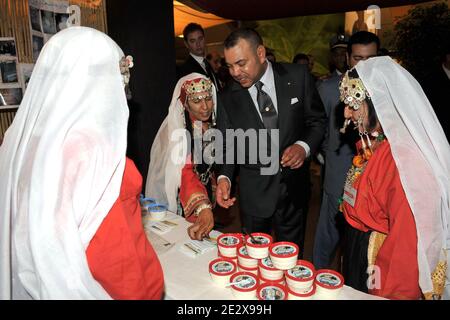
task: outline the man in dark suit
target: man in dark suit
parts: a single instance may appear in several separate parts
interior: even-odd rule
[[[277,241],[290,241],[299,245],[301,254],[303,250],[306,212],[302,211],[309,198],[310,185],[308,156],[314,153],[321,143],[325,129],[326,118],[323,106],[314,85],[314,81],[305,65],[271,63],[266,58],[266,50],[258,33],[252,29],[239,29],[230,34],[224,42],[224,54],[229,71],[235,82],[220,95],[218,107],[218,126],[223,131],[227,129],[242,130],[248,133],[254,130],[258,138],[256,142],[246,140],[245,147],[238,143],[235,149],[230,148],[231,141],[227,137],[225,154],[227,159],[236,158],[233,163],[226,162],[220,169],[216,194],[217,203],[226,209],[234,204],[235,198],[230,198],[231,181],[235,168],[239,166],[239,175],[240,204],[242,223],[248,232],[262,232],[271,233],[273,224]],[[269,174],[265,174],[262,169],[268,169],[261,159],[261,154],[269,154],[275,152],[276,169]],[[257,147],[258,161],[252,161],[254,149]],[[271,145],[270,150],[262,150],[264,141]],[[266,134],[260,129],[270,129],[270,135]],[[273,162],[268,165],[273,168]]]
[[[198,24],[194,23],[190,23],[184,28],[183,33],[184,41],[186,46],[189,51],[189,56],[185,62],[179,67],[178,72],[178,79],[186,75],[194,72],[202,74],[209,77],[215,85],[217,90],[220,90],[219,84],[215,76],[212,68],[205,56],[206,55],[205,48],[205,37],[203,28]]]

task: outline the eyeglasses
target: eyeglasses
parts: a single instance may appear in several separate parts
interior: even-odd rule
[[[208,94],[206,95],[201,95],[192,97],[188,97],[188,101],[192,101],[194,103],[199,103],[203,100],[208,101],[212,101],[213,97],[212,95]]]

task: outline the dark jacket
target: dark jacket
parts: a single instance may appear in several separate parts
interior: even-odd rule
[[[315,153],[322,141],[325,132],[326,118],[323,105],[315,87],[313,79],[306,66],[295,64],[284,64],[272,63],[278,106],[279,150],[278,158],[279,162],[285,149],[299,140],[306,142],[309,146],[311,154]],[[281,183],[282,179],[287,185],[289,197],[296,207],[303,207],[309,198],[309,164],[307,160],[297,171],[281,167],[274,175],[261,175],[260,170],[263,165],[259,162],[251,165],[249,151],[250,147],[260,147],[246,143],[245,150],[235,145],[235,153],[229,145],[233,142],[228,139],[225,152],[234,153],[235,158],[242,156],[245,160],[245,164],[224,164],[218,173],[225,175],[231,179],[236,166],[239,166],[240,177],[239,182],[241,202],[240,207],[245,214],[267,218],[274,213]],[[263,129],[264,126],[247,89],[235,82],[220,93],[218,107],[218,127],[223,131],[227,128],[247,130],[252,129]]]

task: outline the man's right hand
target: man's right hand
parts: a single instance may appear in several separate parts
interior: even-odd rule
[[[220,178],[217,184],[216,195],[216,200],[218,204],[222,207],[227,209],[233,205],[236,199],[235,197],[234,197],[230,199],[230,189],[231,187],[228,179],[226,178]]]

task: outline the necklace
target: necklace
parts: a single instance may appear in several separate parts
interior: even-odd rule
[[[193,166],[194,173],[198,176],[201,183],[206,186],[209,182],[211,178],[212,173],[213,163],[215,153],[215,149],[210,156],[208,153],[202,155],[207,159],[206,163],[202,165],[197,164]],[[197,126],[194,121],[193,128],[202,129],[202,150],[205,150],[210,144],[214,143],[214,139],[208,139],[206,134],[210,128],[214,127],[214,125],[208,122],[202,122],[201,126]]]
[[[372,156],[374,151],[382,142],[386,140],[386,139],[383,133],[376,133],[375,138],[376,144],[373,144],[372,147],[366,147],[359,151],[357,155],[354,156],[352,162],[352,166],[347,173],[346,179],[345,181],[344,188],[348,188],[352,187],[357,180],[362,174],[366,168],[369,160]],[[339,211],[343,212],[343,197],[340,197],[338,201],[339,207]]]

